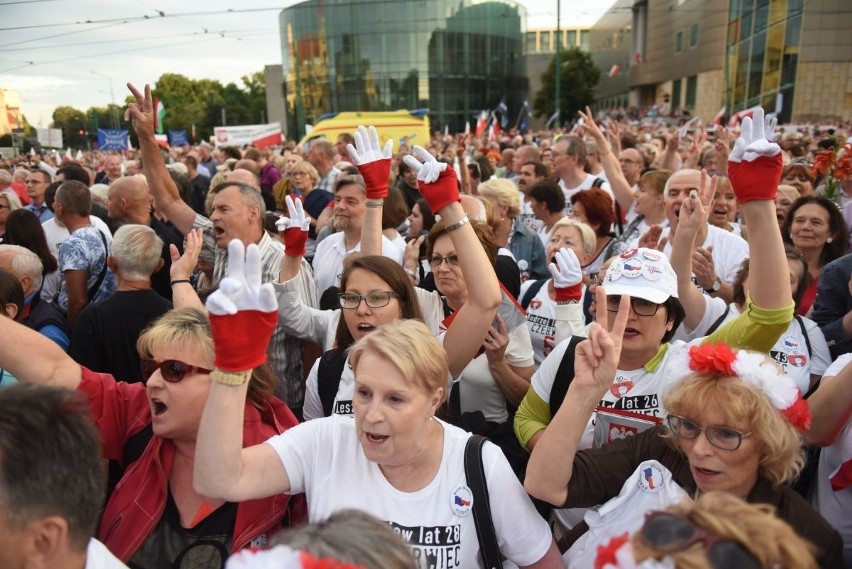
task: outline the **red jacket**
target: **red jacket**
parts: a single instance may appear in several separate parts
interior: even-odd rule
[[[124,447],[129,437],[141,431],[151,423],[150,409],[143,384],[118,382],[110,375],[93,372],[81,366],[83,375],[79,390],[88,397],[93,417],[101,433],[103,458],[119,461],[126,470],[107,503],[102,519],[98,538],[123,562],[130,560],[143,544],[161,519],[167,502],[168,482],[174,454],[174,444],[169,440],[153,435],[140,457],[129,465],[123,464]],[[280,525],[287,512],[290,496],[279,494],[272,497],[238,503],[232,552],[248,546],[254,540],[265,536]],[[245,405],[244,446],[250,446],[261,443],[299,423],[286,405],[276,398],[271,398],[262,413],[250,403]],[[307,519],[304,501],[300,499],[290,516],[289,525],[295,525]]]

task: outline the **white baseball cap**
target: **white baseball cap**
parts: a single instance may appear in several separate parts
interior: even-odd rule
[[[662,304],[671,297],[678,298],[677,277],[669,262],[668,258],[661,252],[646,248],[632,248],[625,251],[619,256],[615,258],[607,270],[603,284],[607,295],[626,295],[643,299],[658,304]]]

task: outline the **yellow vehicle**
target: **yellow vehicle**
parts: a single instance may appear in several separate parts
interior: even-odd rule
[[[371,125],[376,127],[382,144],[391,137],[394,141],[393,152],[399,151],[400,143],[426,145],[430,142],[430,122],[428,116],[428,109],[417,109],[412,111],[404,110],[385,112],[344,112],[327,114],[320,117],[316,124],[299,142],[299,146],[307,150],[312,141],[323,139],[335,144],[339,135],[346,133],[354,135],[359,125],[367,126]]]

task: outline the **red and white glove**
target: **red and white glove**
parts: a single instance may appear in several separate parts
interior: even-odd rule
[[[297,198],[294,200],[290,195],[286,195],[285,200],[288,211],[289,217],[281,216],[275,223],[278,230],[283,233],[285,248],[285,254],[294,257],[303,257],[305,253],[307,240],[310,227],[310,221],[304,212],[301,200]]]
[[[251,370],[260,365],[266,360],[267,347],[278,320],[276,297],[271,283],[262,284],[261,255],[257,245],[252,244],[246,249],[241,241],[235,239],[228,244],[228,276],[221,281],[219,289],[208,297],[206,304],[210,317],[215,356],[214,365],[222,371],[233,372]]]
[[[742,121],[740,137],[736,141],[728,159],[728,175],[733,189],[739,203],[757,200],[774,200],[777,194],[777,187],[780,182],[783,167],[780,146],[774,142],[774,131],[777,120],[773,118],[764,119],[764,112],[762,108],[758,108],[752,117],[747,117]]]
[[[355,146],[348,144],[347,149],[350,157],[364,179],[367,199],[384,199],[388,193],[388,183],[390,172],[393,140],[388,140],[383,148],[381,147],[377,131],[373,125],[368,129],[361,125],[354,134]]]
[[[557,302],[564,301],[580,301],[582,290],[582,280],[583,276],[580,263],[576,255],[573,250],[564,247],[555,253],[556,263],[550,263],[548,267],[554,282],[555,296]]]
[[[432,212],[437,213],[444,207],[454,202],[460,202],[458,183],[454,170],[445,163],[439,162],[430,153],[420,146],[415,145],[412,152],[418,156],[407,155],[403,157],[404,162],[417,172],[418,186],[420,192],[429,205]]]

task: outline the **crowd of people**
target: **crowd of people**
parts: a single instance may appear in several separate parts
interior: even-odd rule
[[[269,148],[159,147],[150,90],[128,86],[135,99],[126,112],[141,148],[120,153],[87,152],[76,162],[30,153],[0,166],[0,567],[260,568],[675,567],[852,567],[852,252],[852,140],[845,131],[779,127],[759,109],[736,127],[672,126],[582,112],[568,128],[497,138],[437,134],[423,147],[387,139],[371,126],[299,149],[291,142]]]

